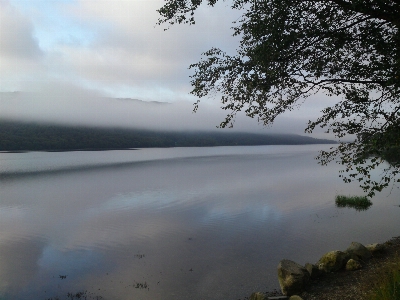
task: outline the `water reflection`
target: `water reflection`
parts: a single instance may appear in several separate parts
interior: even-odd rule
[[[5,299],[45,299],[57,297],[65,300],[69,292],[87,291],[92,296],[100,296],[104,299],[229,299],[245,298],[253,291],[278,288],[275,269],[281,258],[290,258],[300,263],[313,262],[325,251],[346,248],[351,241],[366,243],[383,241],[396,234],[400,221],[392,205],[398,195],[394,193],[376,201],[371,209],[361,214],[354,211],[344,211],[335,207],[333,196],[338,193],[353,194],[360,190],[354,185],[345,185],[338,179],[336,167],[319,167],[313,159],[316,147],[290,148],[244,147],[226,149],[226,156],[221,149],[189,149],[166,150],[168,154],[157,153],[153,161],[150,154],[140,154],[143,161],[136,163],[130,155],[142,151],[121,152],[121,156],[129,163],[97,168],[89,168],[72,171],[63,166],[53,173],[41,171],[34,176],[26,175],[0,181],[0,295]],[[96,153],[102,165],[108,155]],[[117,153],[110,152],[112,162],[118,161]],[[69,161],[71,157],[63,157],[64,161]],[[57,153],[68,156],[72,153]]]

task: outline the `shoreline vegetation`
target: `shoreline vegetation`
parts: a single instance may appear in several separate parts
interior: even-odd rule
[[[335,141],[291,134],[274,134],[215,131],[155,131],[140,129],[112,128],[89,127],[53,124],[29,123],[2,120],[0,124],[0,151],[5,152],[48,151],[89,151],[112,150],[143,148],[194,147],[229,146],[270,145],[294,145],[317,144],[335,144]]]
[[[354,271],[350,271],[342,270],[338,272],[329,273],[317,280],[314,280],[304,293],[301,296],[303,300],[337,300],[341,299],[364,300],[399,300],[400,288],[400,236],[387,240],[383,245],[383,250],[377,252],[368,260],[362,262],[362,268]]]
[[[377,283],[377,287],[370,295],[369,300],[395,299],[400,299],[400,257],[397,252],[397,259],[392,263],[392,267],[389,267],[383,271],[382,277],[378,279]]]
[[[357,211],[361,211],[369,209],[372,204],[372,202],[366,197],[368,196],[353,196],[337,195],[335,199],[336,206],[340,208],[347,207],[356,209]]]
[[[343,268],[336,272],[329,272],[317,278],[311,279],[304,291],[294,298],[297,300],[341,300],[345,299],[352,300],[396,300],[400,299],[400,236],[391,238],[382,244],[373,244],[381,246],[373,254],[371,258],[361,261],[362,268],[350,271]],[[249,297],[244,298],[243,300],[264,300],[275,299],[288,300],[293,299],[287,296],[284,296],[280,290],[274,290],[262,293],[258,292],[253,294]]]

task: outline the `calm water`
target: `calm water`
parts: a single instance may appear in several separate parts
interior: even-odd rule
[[[329,148],[326,144],[305,146],[275,146],[151,149],[93,152],[74,152],[52,153],[0,153],[0,299],[67,299],[67,293],[85,292],[87,299],[175,299],[235,299],[247,297],[253,292],[271,290],[278,287],[275,267],[284,257],[301,263],[314,262],[325,252],[336,249],[343,250],[354,240],[363,243],[382,242],[400,233],[400,192],[396,189],[385,191],[373,199],[373,205],[367,212],[335,208],[334,199],[336,194],[363,194],[356,184],[344,184],[338,177],[338,167],[334,164],[327,167],[320,167],[314,159],[318,150]]]

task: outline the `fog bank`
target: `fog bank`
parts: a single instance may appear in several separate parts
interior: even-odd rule
[[[220,108],[219,100],[209,101],[202,101],[197,112],[193,113],[193,102],[182,100],[173,102],[151,101],[141,101],[140,99],[112,98],[98,92],[67,85],[54,84],[46,86],[39,91],[0,93],[0,118],[5,119],[30,122],[40,122],[73,125],[108,127],[139,128],[143,129],[176,131],[197,130],[208,131],[219,130],[264,133],[285,133],[305,135],[304,130],[308,121],[308,114],[293,113],[289,112],[278,118],[273,126],[265,127],[255,119],[251,119],[243,114],[238,115],[233,129],[220,129],[216,127],[225,119],[226,112]],[[322,138],[332,138],[332,137],[317,131],[311,136]],[[314,112],[308,109],[308,113],[314,114]]]

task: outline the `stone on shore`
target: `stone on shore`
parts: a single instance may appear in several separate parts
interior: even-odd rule
[[[300,296],[296,295],[294,295],[290,297],[289,300],[303,300]]]
[[[364,261],[368,259],[372,256],[371,251],[370,251],[363,245],[357,242],[352,242],[351,244],[346,251],[349,255],[352,258],[356,260],[360,260]]]
[[[375,244],[370,244],[365,246],[371,253],[373,255],[377,253],[383,252],[385,250],[385,246],[384,244],[374,243]]]
[[[293,261],[284,259],[285,260],[281,260],[278,266],[278,278],[282,293],[285,295],[290,296],[294,295],[299,294],[304,291],[304,286],[308,283],[310,275],[308,271],[302,266]]]
[[[306,263],[305,266],[306,270],[309,272],[311,280],[319,277],[323,275],[325,273],[319,269],[318,266],[315,265],[310,263]]]
[[[347,271],[352,271],[357,270],[362,268],[362,266],[360,262],[356,260],[352,259],[349,259],[346,264],[346,267],[345,267]]]
[[[254,292],[256,293],[252,293],[249,299],[250,300],[266,300],[268,299],[265,294],[258,292]]]
[[[344,267],[346,263],[348,258],[348,254],[344,252],[337,250],[333,251],[331,251],[327,253],[321,257],[317,264],[319,269],[323,271],[328,273],[331,272],[335,272],[339,270]]]

